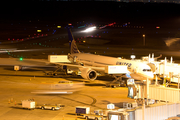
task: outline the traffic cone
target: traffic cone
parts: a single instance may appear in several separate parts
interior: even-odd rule
[[[16,106],[16,102],[15,100],[15,104]]]
[[[10,100],[9,98],[8,104],[10,104]]]
[[[31,82],[31,77],[30,80]]]
[[[61,120],[64,120],[64,116],[63,114],[63,119]]]
[[[13,98],[11,98],[11,104],[13,102]]]

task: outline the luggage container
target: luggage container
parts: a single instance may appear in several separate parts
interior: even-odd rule
[[[23,108],[31,110],[31,109],[35,109],[35,101],[29,100],[23,100],[22,102],[22,106]]]

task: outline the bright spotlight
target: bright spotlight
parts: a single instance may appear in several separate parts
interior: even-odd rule
[[[88,28],[85,30],[81,32],[90,32],[96,29],[96,26]]]
[[[136,56],[134,55],[129,56],[132,58],[130,59],[135,59]]]

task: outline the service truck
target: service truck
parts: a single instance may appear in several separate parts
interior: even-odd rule
[[[76,110],[75,111],[77,112],[74,112],[78,115],[85,114],[90,114],[90,107],[82,106],[76,106]]]
[[[35,101],[33,100],[23,100],[22,103],[22,108],[31,109],[35,109]]]
[[[83,116],[86,120],[90,119],[97,120],[107,120],[107,115],[109,111],[107,110],[95,110],[94,113],[87,114],[83,114]]]
[[[92,119],[91,120],[93,119],[94,120],[107,120],[107,116],[100,115],[92,114],[85,114],[83,115],[86,120]]]
[[[44,109],[57,110],[61,109],[65,106],[64,105],[60,104],[53,104],[55,105],[49,104],[42,104],[44,105],[39,105],[35,107],[37,108]]]

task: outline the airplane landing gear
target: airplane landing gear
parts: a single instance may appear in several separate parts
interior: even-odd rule
[[[114,80],[105,86],[111,86],[109,87],[113,86],[126,87],[127,85],[127,81],[126,80],[122,80],[122,76],[124,75],[118,76],[113,75],[113,77],[116,79]]]
[[[51,72],[45,72],[45,75],[48,76],[56,76],[60,74],[63,75],[63,74],[66,75],[67,73],[67,69],[62,69],[61,65],[60,67],[59,65],[58,67],[55,71]],[[58,71],[59,71],[59,72],[58,73]]]

